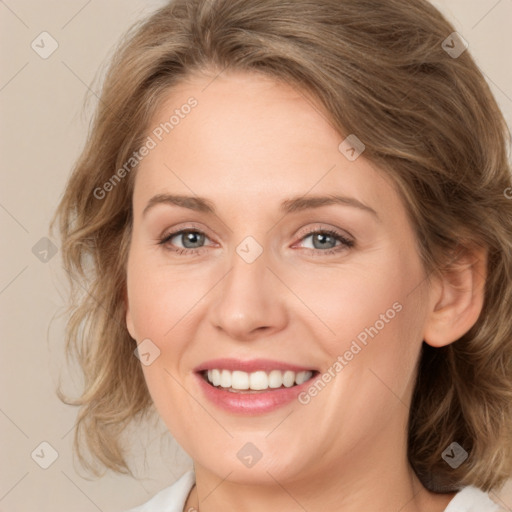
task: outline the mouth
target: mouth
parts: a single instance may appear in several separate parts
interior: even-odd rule
[[[284,370],[276,370],[266,371],[260,370],[252,372],[248,372],[237,370],[232,371],[227,369],[219,368],[204,370],[198,372],[205,382],[211,386],[218,389],[234,393],[253,394],[264,393],[281,389],[299,386],[310,380],[314,379],[320,372],[316,370],[304,370],[300,371]]]
[[[204,362],[193,370],[203,396],[215,406],[238,416],[252,416],[269,413],[283,407],[293,405],[296,401],[300,393],[304,391],[321,372],[317,369],[289,362],[260,358],[247,360],[232,358],[219,358]]]

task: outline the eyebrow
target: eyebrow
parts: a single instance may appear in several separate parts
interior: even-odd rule
[[[297,212],[329,205],[339,205],[350,206],[372,214],[378,221],[380,219],[376,211],[371,207],[352,197],[336,195],[328,195],[324,196],[301,196],[288,199],[282,202],[280,206],[281,212],[285,214]],[[216,214],[215,207],[213,203],[208,199],[196,196],[190,196],[167,194],[159,194],[152,197],[148,202],[143,211],[143,217],[151,209],[159,204],[163,204],[185,208],[203,213]]]

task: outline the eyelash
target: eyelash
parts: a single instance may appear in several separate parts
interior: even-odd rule
[[[352,248],[355,244],[353,241],[345,237],[340,233],[331,229],[317,229],[319,230],[308,231],[301,239],[301,241],[312,235],[319,234],[326,234],[341,242],[339,246],[326,250],[306,248],[310,254],[314,254],[315,256],[336,254],[343,250]],[[207,235],[198,229],[186,228],[167,234],[157,242],[159,245],[166,246],[171,239],[178,235],[189,233],[195,233],[204,234],[207,239]],[[168,248],[179,255],[187,254],[190,255],[199,255],[204,247],[192,249],[182,248]]]

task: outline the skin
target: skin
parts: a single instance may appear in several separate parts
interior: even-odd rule
[[[419,482],[406,459],[407,417],[422,340],[436,347],[453,342],[475,323],[482,306],[486,255],[475,250],[459,261],[459,271],[427,280],[403,203],[384,173],[362,155],[351,163],[338,149],[343,137],[331,126],[321,108],[293,87],[253,73],[224,72],[213,81],[208,75],[195,75],[171,90],[149,126],[156,127],[193,95],[199,103],[143,160],[137,172],[133,197],[133,228],[127,268],[127,328],[137,343],[149,337],[162,353],[151,365],[142,367],[154,403],[170,432],[193,459],[197,481],[183,510],[195,507],[202,512],[275,510],[353,512],[358,511],[442,512],[454,495],[429,493]],[[219,409],[202,396],[192,369],[202,362],[216,357],[269,358],[327,370],[365,328],[370,327],[397,301],[403,308],[308,405],[295,402],[259,416],[244,416]],[[282,215],[278,205],[290,197],[332,194],[350,196],[373,208],[378,216],[354,207],[335,204]],[[216,215],[168,204],[158,204],[142,214],[152,196],[164,193],[206,197],[215,205]],[[158,243],[167,233],[187,228],[196,229],[207,235],[199,254],[173,252],[193,245],[180,235],[164,245]],[[335,238],[320,246],[311,231],[333,228],[356,243],[328,256],[326,249],[341,247]],[[249,265],[235,250],[246,236],[253,236],[263,249],[262,255]],[[244,467],[236,453],[249,441],[263,453],[260,461],[251,468]]]

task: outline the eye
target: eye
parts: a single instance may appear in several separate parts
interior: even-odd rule
[[[187,253],[197,253],[199,249],[203,249],[205,240],[209,238],[202,232],[196,229],[184,229],[167,234],[158,241],[160,245],[168,246],[176,252],[180,254]],[[179,244],[179,243],[181,243],[181,248]]]
[[[352,247],[355,245],[354,241],[348,238],[338,231],[331,229],[318,229],[306,233],[301,239],[303,243],[306,239],[311,239],[310,247],[303,247],[307,250],[316,255],[334,254]],[[205,249],[205,241],[209,239],[206,234],[197,229],[188,228],[172,232],[167,234],[160,239],[158,243],[181,255],[184,254],[195,254],[199,253],[201,249]]]
[[[318,230],[310,231],[300,239],[303,241],[311,238],[311,243],[312,247],[304,247],[314,253],[323,255],[326,254],[332,254],[352,247],[355,245],[354,241],[349,239],[342,234],[332,229],[320,229]]]

